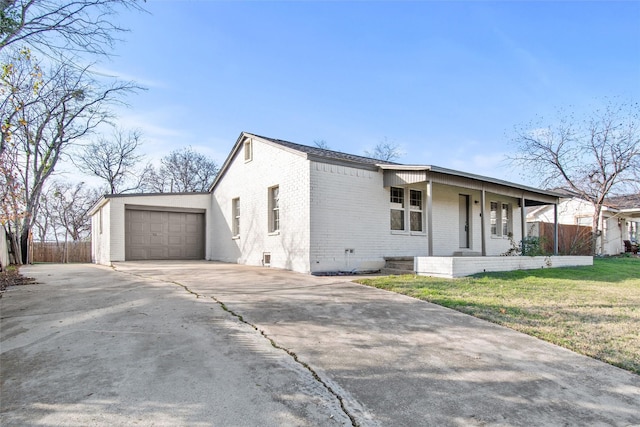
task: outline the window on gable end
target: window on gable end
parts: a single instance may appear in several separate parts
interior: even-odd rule
[[[252,149],[252,139],[250,138],[246,138],[243,145],[244,157],[244,161],[247,162],[251,161],[253,156]]]

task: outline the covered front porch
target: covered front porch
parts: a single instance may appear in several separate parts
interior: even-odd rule
[[[384,172],[384,187],[392,189],[397,187],[407,189],[415,187],[426,190],[424,213],[426,233],[426,256],[477,256],[481,257],[514,254],[508,250],[516,246],[520,247],[523,236],[527,236],[526,223],[526,208],[531,206],[552,205],[554,213],[554,256],[558,253],[558,206],[560,195],[552,192],[481,176],[434,166],[414,165],[380,165]]]
[[[404,261],[397,258],[386,258],[387,266],[399,266],[401,262],[407,267],[413,265],[413,274],[452,278],[487,272],[592,265],[592,257],[572,256],[558,256],[558,207],[560,194],[490,178],[433,166],[383,165],[385,187],[390,188],[398,187],[408,189],[415,187],[426,189],[425,211],[426,233],[426,256],[405,257]],[[523,251],[522,238],[527,235],[526,210],[528,206],[553,205],[554,223],[553,256],[527,256]]]

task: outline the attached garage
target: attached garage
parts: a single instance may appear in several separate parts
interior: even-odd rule
[[[205,258],[205,211],[201,209],[187,209],[146,206],[125,206],[125,260],[192,260]]]

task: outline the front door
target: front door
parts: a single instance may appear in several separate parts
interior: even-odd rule
[[[460,194],[459,197],[459,244],[460,248],[469,248],[469,207],[469,195],[464,195]]]

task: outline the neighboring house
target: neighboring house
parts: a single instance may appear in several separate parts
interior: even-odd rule
[[[596,255],[616,255],[624,252],[624,239],[637,243],[640,238],[640,194],[612,197],[606,199],[598,221],[599,234],[596,240]],[[570,194],[566,197],[562,198],[558,206],[558,223],[593,227],[594,206],[588,201]],[[527,223],[544,222],[554,222],[553,208],[549,206],[541,206],[529,210],[527,217]]]
[[[381,269],[388,257],[467,256],[487,256],[504,254],[525,234],[525,207],[556,204],[560,201],[556,193],[435,166],[404,165],[243,133],[235,144],[208,193],[191,194],[105,195],[92,210],[94,261],[103,264],[118,261],[148,259],[206,259],[253,265],[266,265],[307,273],[343,271],[368,271]]]

